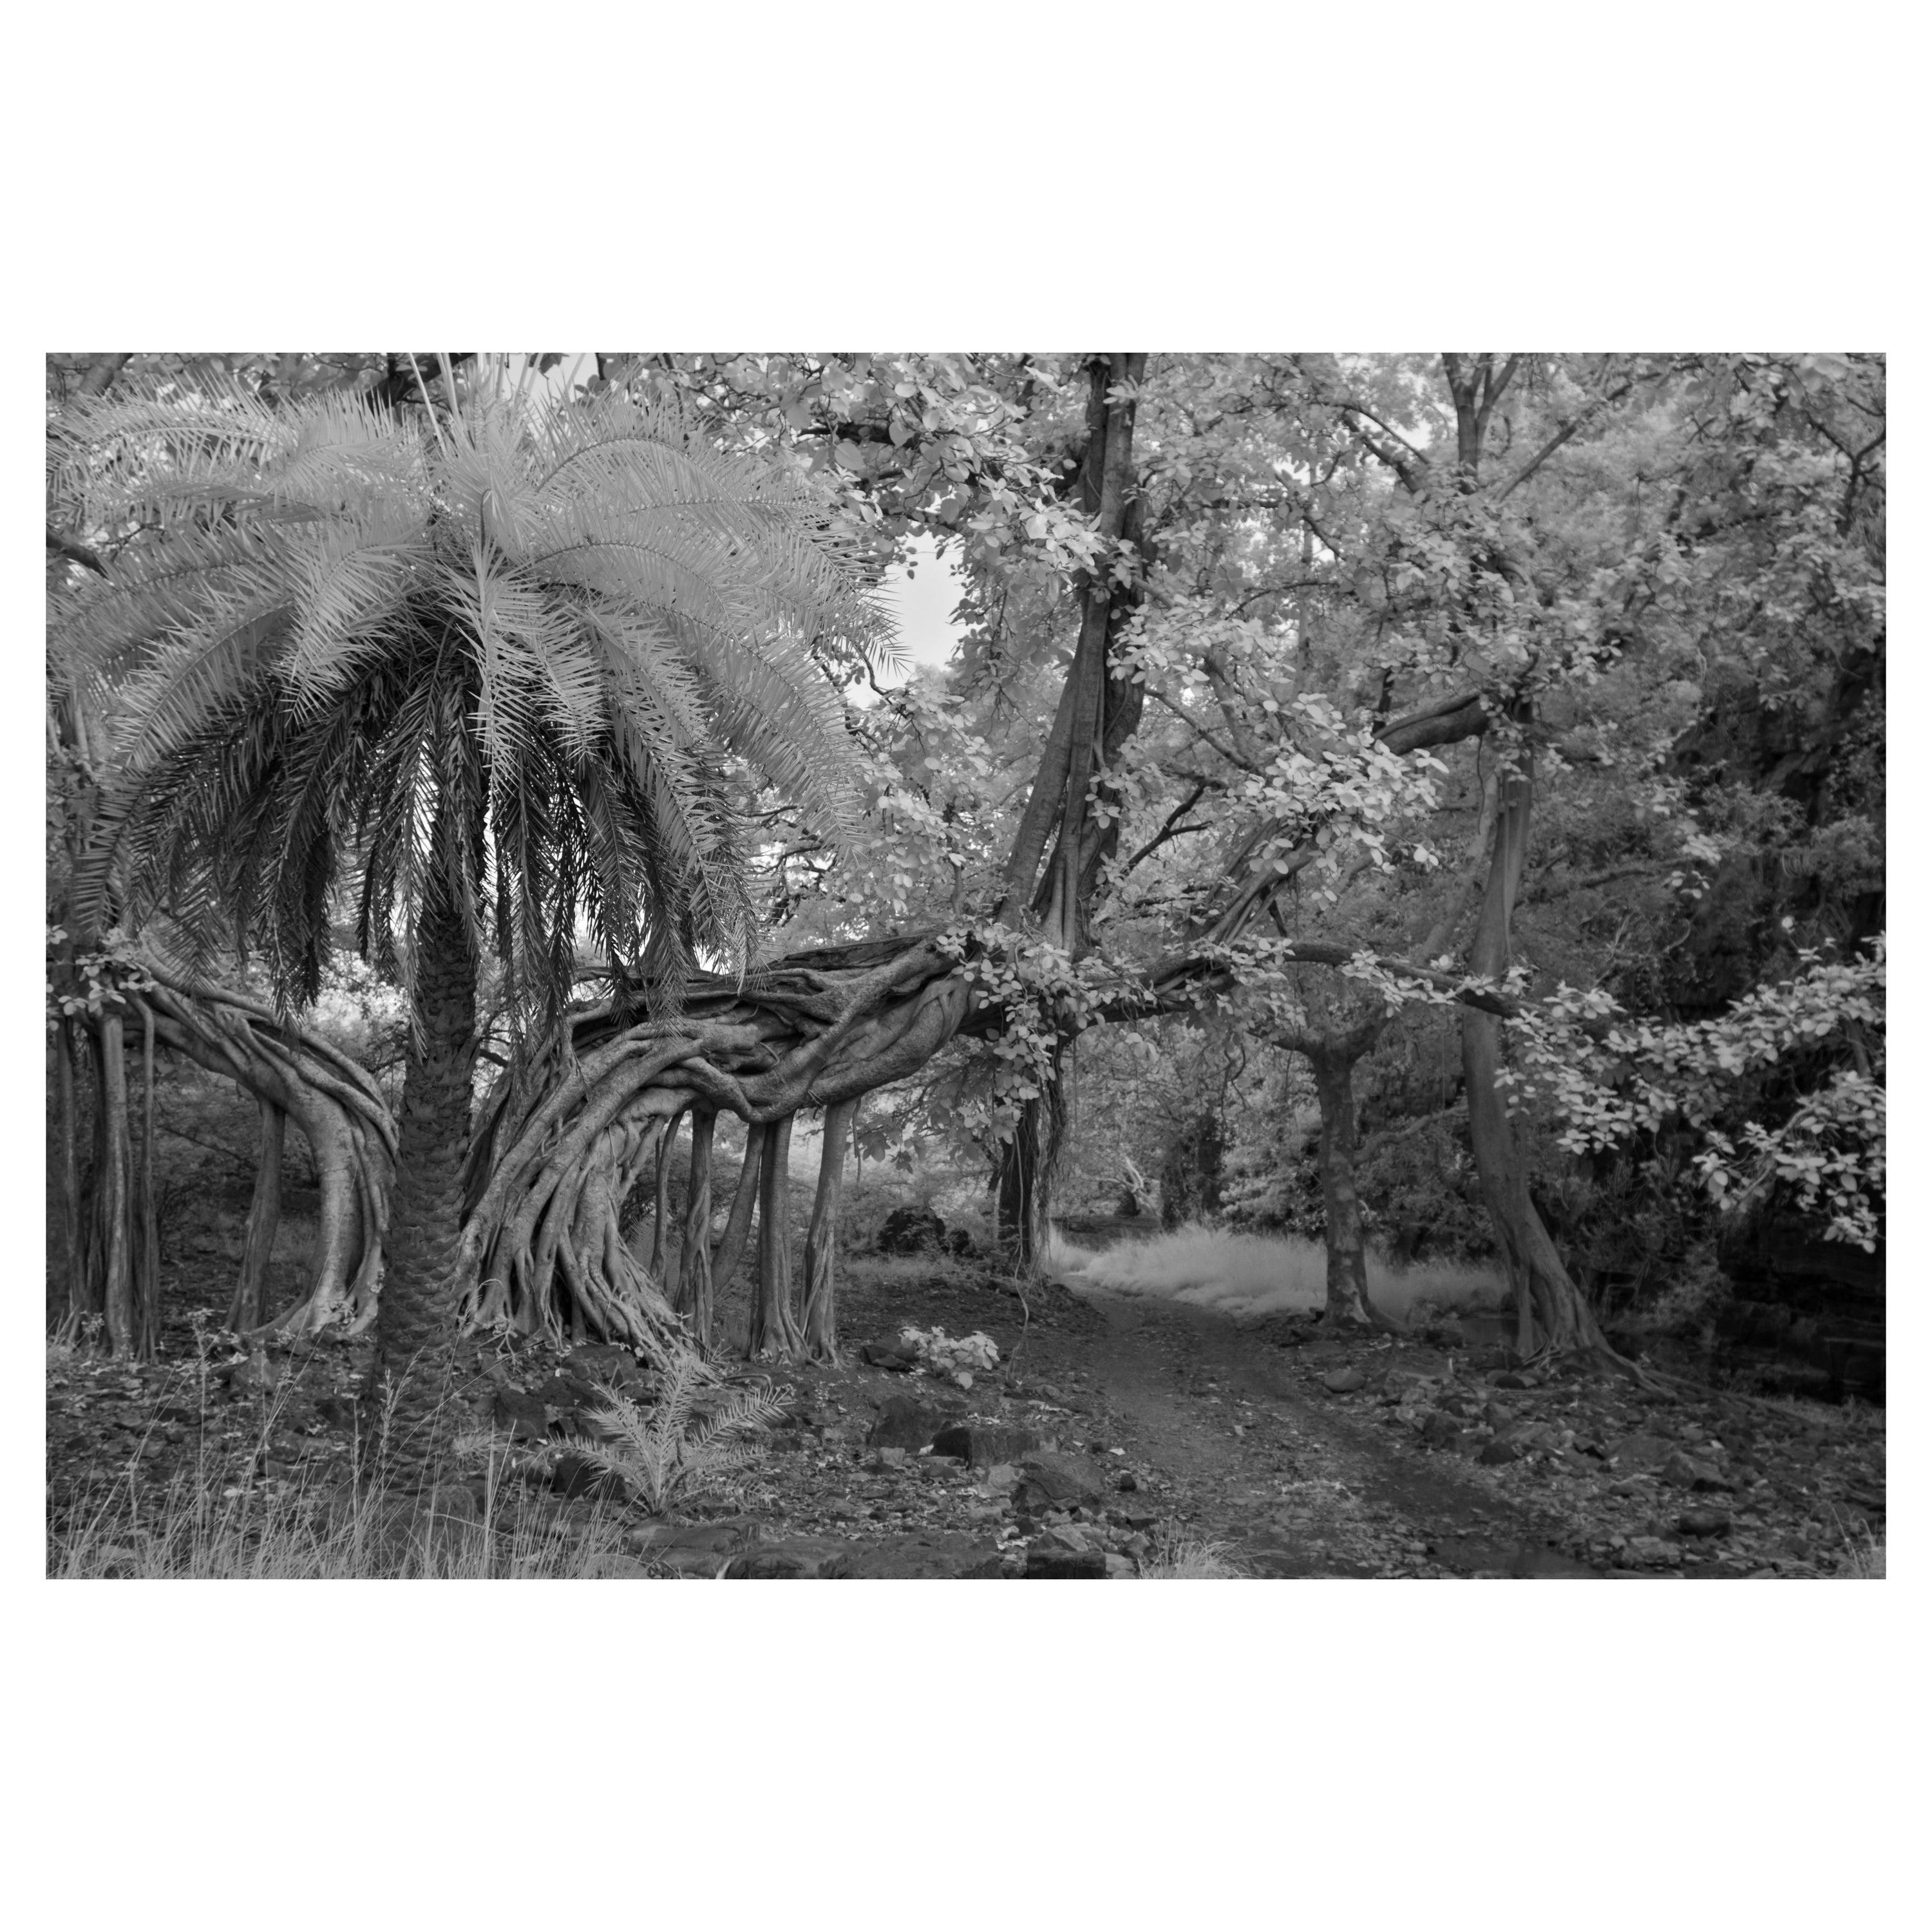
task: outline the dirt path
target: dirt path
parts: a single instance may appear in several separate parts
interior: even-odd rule
[[[1561,1524],[1468,1474],[1445,1470],[1349,1414],[1335,1396],[1308,1387],[1310,1372],[1341,1358],[1336,1351],[1299,1359],[1226,1317],[1188,1306],[1091,1293],[1084,1297],[1106,1323],[1103,1336],[1042,1350],[1076,1381],[1085,1378],[1099,1400],[1096,1407],[1132,1461],[1144,1464],[1189,1536],[1227,1544],[1238,1565],[1257,1575],[1281,1576],[1481,1574],[1521,1576],[1586,1576],[1596,1573],[1561,1546]],[[1383,1349],[1382,1368],[1440,1372],[1442,1358],[1432,1351]]]

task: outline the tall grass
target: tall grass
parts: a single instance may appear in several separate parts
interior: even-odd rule
[[[1190,1224],[1150,1239],[1131,1240],[1096,1252],[1079,1250],[1054,1234],[1047,1256],[1048,1268],[1076,1293],[1088,1287],[1122,1295],[1169,1299],[1230,1314],[1258,1315],[1318,1309],[1325,1300],[1326,1253],[1319,1244],[1293,1236],[1238,1234]],[[1486,1268],[1436,1262],[1398,1270],[1371,1252],[1368,1262],[1369,1293],[1378,1309],[1398,1322],[1406,1322],[1420,1304],[1474,1309],[1497,1308],[1505,1298],[1505,1284]]]
[[[47,1574],[50,1579],[279,1579],[284,1580],[590,1577],[631,1566],[622,1556],[623,1521],[598,1508],[574,1522],[551,1513],[519,1509],[511,1489],[487,1477],[481,1502],[467,1486],[445,1491],[428,1507],[400,1507],[377,1492],[358,1496],[353,1486],[292,1483],[252,1487],[208,1467],[186,1471],[158,1493],[124,1480],[81,1497],[48,1532]]]

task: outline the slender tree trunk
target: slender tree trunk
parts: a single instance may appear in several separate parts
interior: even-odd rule
[[[463,1172],[470,1118],[476,1024],[476,966],[449,884],[433,877],[418,926],[416,1000],[418,1022],[406,1062],[386,1270],[376,1326],[376,1346],[367,1411],[378,1417],[386,1400],[394,1406],[383,1446],[390,1468],[404,1487],[418,1485],[434,1464],[453,1362],[454,1274],[460,1244]],[[431,846],[440,859],[445,846],[439,820]]]
[[[836,1364],[838,1360],[836,1316],[836,1288],[838,1213],[844,1154],[856,1101],[848,1101],[829,1107],[825,1115],[820,1171],[805,1250],[805,1292],[802,1330],[805,1352],[814,1360]]]
[[[80,1197],[77,1153],[79,1125],[76,1088],[74,1034],[71,1023],[63,1016],[56,1022],[56,1052],[59,1144],[51,1166],[58,1174],[59,1232],[68,1316],[62,1332],[70,1340],[77,1334],[82,1319],[100,1311],[92,1304],[81,1255]]]
[[[760,1123],[748,1124],[742,1166],[727,1226],[712,1255],[713,1297],[728,1288],[739,1266],[748,1240],[762,1174],[764,1148],[770,1130]]]
[[[286,1136],[286,1111],[268,1100],[258,1097],[259,1141],[257,1166],[239,1275],[228,1316],[228,1326],[238,1332],[260,1327],[268,1319],[270,1262],[279,1221],[282,1163]]]
[[[693,1108],[691,1160],[681,1247],[681,1262],[672,1306],[685,1318],[695,1340],[704,1347],[711,1346],[715,1310],[710,1222],[712,1212],[711,1161],[716,1119],[716,1108],[700,1106]]]
[[[1472,1144],[1480,1188],[1516,1298],[1519,1352],[1526,1357],[1546,1349],[1616,1361],[1582,1293],[1576,1288],[1528,1195],[1527,1160],[1496,1080],[1503,1066],[1502,1022],[1493,1015],[1466,1005],[1462,1017],[1462,1047]],[[1472,975],[1499,979],[1508,970],[1511,950],[1510,921],[1528,844],[1533,791],[1529,747],[1524,742],[1513,748],[1520,769],[1500,778],[1492,857],[1469,964]]]
[[[682,1115],[678,1114],[666,1122],[657,1149],[654,1172],[653,1230],[648,1271],[674,1308],[676,1305],[678,1251],[671,1238],[670,1227],[670,1180]]]
[[[94,1206],[98,1229],[96,1248],[101,1268],[100,1298],[110,1353],[116,1358],[131,1358],[138,1351],[138,1333],[130,1235],[131,1158],[125,1076],[124,1023],[119,1013],[110,1008],[102,1013],[96,1044],[100,1106]]]
[[[758,1270],[747,1352],[750,1358],[791,1356],[799,1352],[802,1338],[793,1309],[789,1214],[788,1154],[793,1116],[784,1114],[770,1125],[765,1138],[761,1179]]]
[[[158,1247],[158,1228],[154,1180],[154,1026],[152,1011],[143,1001],[141,1010],[142,1022],[142,1132],[136,1219],[140,1243],[136,1277],[140,1319],[140,1348],[143,1356],[151,1358],[159,1352],[161,1338],[161,1287]]]

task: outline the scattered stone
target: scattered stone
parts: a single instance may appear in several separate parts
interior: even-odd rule
[[[1730,1484],[1714,1464],[1678,1451],[1671,1455],[1664,1462],[1661,1472],[1665,1480],[1694,1490],[1702,1491],[1729,1489]]]
[[[1360,1370],[1351,1366],[1331,1370],[1321,1377],[1322,1385],[1331,1393],[1340,1394],[1356,1392],[1366,1386],[1367,1378]]]

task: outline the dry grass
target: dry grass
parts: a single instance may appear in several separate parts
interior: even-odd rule
[[[1124,1243],[1096,1254],[1072,1247],[1055,1237],[1048,1257],[1049,1268],[1075,1292],[1086,1286],[1120,1294],[1169,1298],[1235,1315],[1258,1315],[1318,1309],[1325,1300],[1325,1254],[1321,1245],[1294,1237],[1235,1234],[1191,1224],[1151,1239]],[[1493,1308],[1502,1304],[1505,1285],[1487,1269],[1430,1262],[1405,1271],[1391,1268],[1371,1253],[1368,1267],[1370,1294],[1378,1307],[1396,1321],[1407,1321],[1417,1306]]]
[[[1163,1541],[1142,1564],[1138,1574],[1142,1580],[1194,1580],[1243,1578],[1248,1574],[1235,1560],[1231,1545],[1213,1539],[1181,1540],[1171,1538]]]

